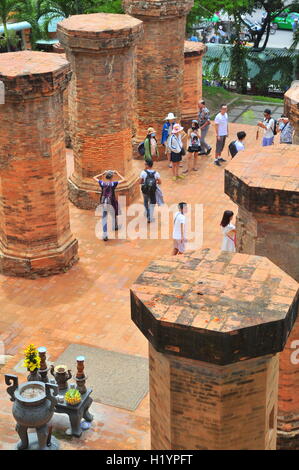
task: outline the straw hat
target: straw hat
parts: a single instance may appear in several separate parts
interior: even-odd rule
[[[154,133],[156,132],[154,128],[153,127],[149,127],[147,130],[148,135],[149,134]]]
[[[183,126],[182,128],[180,124],[175,124],[172,131],[173,134],[180,132],[180,131],[184,130]]]
[[[168,113],[168,117],[167,115],[165,119],[164,117],[164,120],[169,120],[176,119],[176,116],[172,113]]]

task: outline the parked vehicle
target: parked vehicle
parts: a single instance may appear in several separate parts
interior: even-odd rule
[[[273,27],[277,29],[281,29],[292,30],[294,21],[296,19],[297,19],[299,23],[299,13],[293,12],[289,12],[285,10],[276,17],[273,21]]]

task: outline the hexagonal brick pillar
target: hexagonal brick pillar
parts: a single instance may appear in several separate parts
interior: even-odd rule
[[[244,152],[238,154],[225,170],[225,191],[238,206],[237,223],[237,250],[241,252],[266,256],[279,267],[299,281],[299,164],[298,160],[299,146],[281,145],[276,147],[261,148],[258,153]],[[281,355],[281,365],[280,376],[278,434],[280,447],[299,447],[299,368],[297,362],[293,360],[296,347],[299,343],[299,321],[297,320],[284,351]],[[284,290],[280,290],[277,294],[277,302],[283,301]]]
[[[47,276],[68,270],[78,259],[78,244],[70,230],[63,123],[63,101],[62,94],[70,79],[70,64],[57,54],[27,51],[0,54],[0,80],[4,82],[5,90],[5,104],[0,105],[0,193],[1,197],[0,212],[1,216],[0,229],[0,267],[3,274],[27,277]]]
[[[65,49],[67,58],[71,63],[73,75],[69,91],[69,104],[70,128],[75,164],[74,172],[69,180],[69,197],[76,206],[85,209],[95,208],[99,201],[99,187],[92,177],[108,169],[118,170],[127,180],[118,187],[118,193],[127,196],[128,203],[134,199],[138,191],[138,178],[132,167],[132,132],[135,92],[135,43],[142,33],[142,22],[127,15],[121,15],[100,13],[98,14],[78,15],[67,18],[58,25],[58,35],[61,43]]]
[[[152,449],[206,449],[211,450],[276,449],[276,425],[279,353],[283,348],[298,313],[299,295],[297,283],[266,258],[241,254],[202,249],[179,257],[163,258],[153,262],[137,280],[131,290],[131,309],[132,319],[150,343],[150,402]]]
[[[144,24],[144,40],[139,42],[137,46],[137,132],[135,138],[139,142],[144,139],[148,127],[154,126],[160,136],[164,117],[168,112],[172,112],[181,117],[183,101],[184,67],[184,49],[186,16],[192,7],[194,0],[162,0],[158,1],[146,0],[123,0],[123,7],[127,13],[142,20]]]
[[[201,43],[190,41],[185,41],[184,50],[184,92],[182,112],[182,121],[183,125],[190,125],[192,120],[198,118],[198,102],[202,97],[202,60],[204,55],[207,50],[207,46]]]
[[[295,130],[294,138],[293,139],[293,143],[299,145],[299,81],[298,81],[285,93],[284,98],[285,111]]]

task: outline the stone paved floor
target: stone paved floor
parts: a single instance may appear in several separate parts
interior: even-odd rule
[[[233,107],[233,103],[229,109],[229,118],[230,122],[255,126],[259,120],[263,120],[263,113],[266,108],[270,109],[274,118],[279,119],[284,112],[283,106],[272,103],[266,104],[268,103],[255,104],[249,103]]]
[[[14,373],[14,368],[20,361],[24,347],[33,342],[37,346],[45,345],[49,351],[51,362],[55,360],[70,343],[79,343],[134,355],[147,356],[147,342],[130,320],[129,287],[152,259],[171,252],[172,240],[115,240],[105,243],[95,237],[95,217],[93,212],[80,210],[70,204],[70,210],[72,231],[79,240],[80,262],[67,273],[45,279],[30,280],[0,276],[0,338],[5,344],[5,353],[14,357],[0,370],[0,449],[12,448],[17,439],[14,429],[14,421],[11,415],[11,403],[6,394],[2,373]],[[234,205],[223,192],[223,169],[212,164],[213,158],[204,156],[200,160],[199,171],[182,181],[173,182],[165,161],[157,163],[156,168],[160,171],[166,203],[176,203],[183,200],[189,203],[204,203],[204,246],[219,248],[221,243],[219,224],[223,211],[227,209],[235,209]],[[134,413],[100,404],[93,404],[92,411],[96,417],[92,429],[85,431],[83,438],[62,439],[62,448],[69,449],[145,449],[150,448],[149,429],[149,400],[147,396]],[[255,141],[256,128],[232,123],[230,141],[238,130],[247,130],[247,148],[261,145]],[[66,429],[67,423],[62,414],[54,418],[61,431]],[[208,139],[214,147],[214,132],[211,128]],[[67,170],[71,172],[72,160],[69,152]],[[142,161],[134,161],[138,171],[144,166]]]

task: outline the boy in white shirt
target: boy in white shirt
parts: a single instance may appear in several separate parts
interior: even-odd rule
[[[173,240],[174,244],[173,255],[183,254],[185,250],[186,234],[186,228],[185,230],[186,223],[186,219],[185,215],[187,212],[187,203],[181,201],[178,205],[179,211],[175,214],[174,218],[173,235]]]

